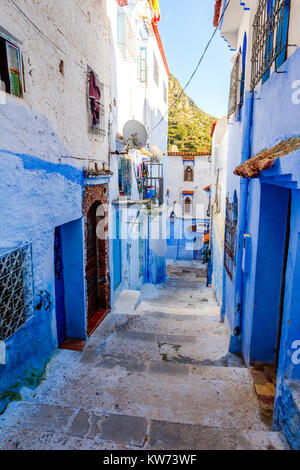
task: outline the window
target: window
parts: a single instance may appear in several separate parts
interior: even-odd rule
[[[119,7],[118,10],[118,19],[117,17],[118,25],[117,37],[119,49],[121,53],[122,58],[131,60],[136,61],[137,52],[136,51],[136,37],[129,21],[126,11]]]
[[[221,207],[221,187],[219,183],[220,173],[220,169],[217,170],[217,175],[215,189],[215,202],[214,200],[215,206],[215,213],[220,213]]]
[[[234,114],[238,109],[240,105],[240,59],[241,55],[239,52],[235,57],[231,74],[230,87],[229,101],[228,112],[228,118]]]
[[[191,212],[192,205],[191,200],[189,197],[186,197],[184,203],[184,213],[186,214],[190,214]]]
[[[155,83],[156,81],[157,86],[159,86],[159,67],[157,59],[154,53],[153,58],[153,76]]]
[[[32,316],[33,312],[33,282],[32,259],[32,253],[31,244],[26,244],[19,248],[8,252],[0,253],[0,340],[4,340],[8,338]]]
[[[130,196],[131,194],[132,176],[132,168],[131,159],[127,157],[120,157],[118,165],[119,165],[118,169],[119,185],[119,191],[121,195],[126,195]]]
[[[245,31],[243,43],[243,47],[241,51],[241,65],[242,71],[241,69],[240,88],[240,106],[242,106],[244,99],[245,83],[246,69],[246,65],[247,45],[247,35]]]
[[[226,202],[226,207],[225,230],[225,239],[224,262],[224,266],[227,273],[230,279],[233,280],[233,274],[235,251],[235,245],[237,225],[237,217],[238,203],[236,194],[235,192],[234,201],[232,204],[227,197]]]
[[[165,81],[163,85],[163,87],[164,101],[167,105],[168,101],[168,92],[167,87]]]
[[[137,63],[137,70],[138,78],[142,84],[147,84],[147,48],[145,47],[140,47],[140,51]]]
[[[22,76],[21,57],[19,48],[11,42],[0,36],[0,90],[18,97],[23,97]]]
[[[247,41],[247,36],[245,32],[244,36],[243,45],[239,50],[239,52],[235,57],[231,74],[230,92],[229,99],[228,114],[228,118],[239,110],[243,104],[244,98],[246,67]]]
[[[193,169],[189,166],[185,168],[184,173],[184,181],[190,181],[192,182],[194,178],[194,174]]]
[[[94,132],[102,135],[106,135],[105,126],[105,118],[104,95],[104,85],[100,81],[96,73],[88,66],[88,96],[90,113],[89,114],[89,124],[90,130]]]
[[[276,69],[281,66],[286,59],[287,51],[288,32],[290,9],[290,0],[260,0],[258,8],[254,19],[253,28],[252,68],[251,77],[251,89],[252,91],[262,78],[263,84],[270,76],[270,69],[274,63]]]

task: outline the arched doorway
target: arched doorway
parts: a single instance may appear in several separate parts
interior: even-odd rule
[[[86,264],[86,272],[87,294],[87,315],[88,321],[95,313],[99,307],[100,304],[98,296],[98,271],[97,267],[98,263],[97,242],[96,230],[97,226],[97,209],[100,204],[99,202],[95,202],[90,208],[87,216],[86,227],[86,251],[87,255]]]
[[[101,321],[103,320],[108,312],[110,304],[110,282],[108,260],[108,239],[107,241],[108,229],[107,210],[106,206],[107,202],[107,185],[86,186],[84,197],[84,212],[86,224],[85,231],[86,237],[86,266],[85,270],[86,274],[87,324],[87,331],[88,335],[92,334]]]

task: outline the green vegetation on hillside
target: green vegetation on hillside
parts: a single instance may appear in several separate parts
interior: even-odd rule
[[[178,151],[191,152],[209,152],[211,149],[211,129],[213,122],[217,120],[212,116],[199,109],[192,99],[190,98],[184,93],[180,100],[177,103],[169,112],[169,130],[168,134],[169,142],[169,151],[172,145],[177,145]],[[182,91],[182,88],[179,82],[175,77],[171,75],[169,81],[169,106],[171,106],[175,99],[179,96]]]

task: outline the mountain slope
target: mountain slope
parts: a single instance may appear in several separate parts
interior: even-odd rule
[[[190,98],[184,93],[179,101],[169,112],[169,150],[172,145],[176,145],[179,151],[194,152],[209,152],[211,148],[211,136],[210,136],[212,124],[217,119],[212,116],[199,109],[192,99]],[[175,77],[171,75],[169,81],[169,106],[171,106],[175,99],[179,96],[182,91],[182,88],[179,82]]]

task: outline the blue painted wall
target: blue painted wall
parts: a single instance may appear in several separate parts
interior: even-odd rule
[[[248,92],[246,95],[240,118],[230,124],[229,137],[227,194],[231,201],[236,190],[240,205],[242,192],[247,195],[245,218],[243,222],[243,211],[239,210],[239,228],[244,227],[243,233],[239,233],[238,253],[242,254],[242,270],[240,274],[234,273],[233,282],[225,273],[223,309],[231,332],[236,323],[238,302],[242,300],[241,319],[242,332],[240,337],[241,349],[247,365],[254,361],[275,362],[277,338],[280,337],[280,348],[274,422],[276,426],[282,426],[293,448],[300,448],[299,382],[300,378],[300,364],[295,364],[295,351],[291,346],[300,339],[300,322],[299,318],[300,254],[299,242],[300,232],[300,180],[299,151],[281,158],[270,169],[263,172],[258,178],[247,181],[241,179],[233,174],[233,169],[248,157],[253,156],[265,148],[270,148],[285,139],[299,135],[300,106],[291,98],[295,91],[294,82],[297,78],[300,65],[300,48],[281,65],[282,74],[273,73],[265,83],[256,87],[254,94],[252,118],[246,126]],[[279,315],[288,209],[289,189],[292,193],[291,224],[285,283],[282,328]],[[250,145],[246,145],[245,132],[251,130]],[[242,295],[240,299],[236,287],[241,279]],[[249,235],[244,245],[244,233]]]
[[[175,224],[170,223],[170,218],[167,219],[167,241],[166,258],[172,260],[186,260],[191,261],[195,259],[201,260],[203,251],[206,247],[202,240],[205,232],[194,232],[188,229],[193,225],[202,223],[207,225],[207,229],[209,232],[210,224],[210,219],[186,219],[176,217],[174,223]]]
[[[82,194],[83,188],[83,178],[82,171],[71,166],[46,161],[33,155],[15,153],[1,148],[0,153],[2,176],[0,180],[1,217],[0,232],[0,248],[8,247],[15,248],[21,244],[30,242],[32,246],[33,273],[36,296],[42,291],[44,299],[49,296],[50,302],[39,303],[37,296],[35,304],[40,304],[29,321],[5,341],[7,353],[6,364],[0,366],[0,413],[14,396],[12,392],[17,393],[24,385],[31,386],[35,385],[53,351],[57,346],[54,279],[54,231],[56,226],[63,226],[63,236],[65,240],[65,281],[68,288],[66,292],[67,312],[67,330],[72,336],[85,337],[85,329],[82,320],[84,301],[83,256]],[[75,289],[78,294],[77,303],[72,300],[69,289]],[[72,317],[70,312],[72,304]],[[73,269],[77,270],[75,275]]]

